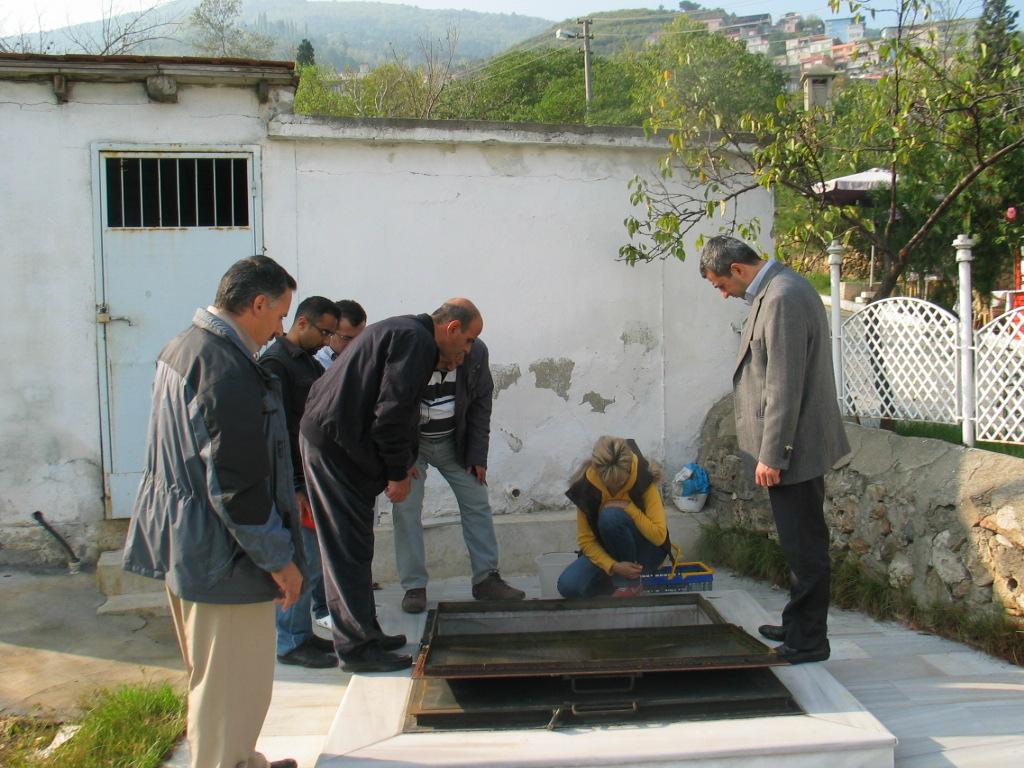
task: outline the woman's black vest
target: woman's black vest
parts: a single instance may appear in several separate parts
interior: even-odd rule
[[[585,474],[566,491],[567,498],[583,512],[598,542],[605,548],[598,526],[598,518],[601,507],[602,492],[589,481]],[[627,494],[634,505],[641,511],[645,510],[643,498],[646,491],[655,481],[648,462],[643,456],[633,439],[627,439],[626,443],[637,458],[637,472],[636,481]],[[660,545],[671,555],[671,545],[666,525],[666,538]]]

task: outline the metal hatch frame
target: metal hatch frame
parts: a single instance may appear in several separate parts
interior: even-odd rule
[[[609,598],[570,601],[558,600],[532,600],[516,603],[485,601],[440,603],[428,615],[412,678],[471,679],[552,676],[569,677],[585,675],[620,676],[656,672],[767,667],[783,663],[772,650],[736,625],[727,623],[708,600],[696,593],[634,597],[628,604]],[[520,621],[558,625],[558,618],[585,622],[579,617],[620,617],[627,610],[637,617],[659,614],[659,626],[643,627],[646,644],[634,644],[644,655],[629,656],[629,646],[622,647],[620,628],[587,628],[558,631],[536,627],[531,632],[507,632],[507,625]],[[488,656],[516,646],[526,649],[544,648],[546,644],[559,650],[552,659],[490,660]],[[699,622],[664,623],[676,611],[699,617]],[[483,662],[452,661],[459,658],[485,658]],[[706,650],[689,654],[678,652],[689,647]],[[722,653],[708,653],[707,647],[724,649]],[[566,658],[575,650],[577,658]]]

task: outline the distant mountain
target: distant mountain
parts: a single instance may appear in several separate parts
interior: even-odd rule
[[[514,14],[497,14],[458,10],[426,10],[411,6],[369,2],[346,2],[327,0],[243,0],[241,19],[247,26],[271,36],[277,45],[272,58],[291,60],[300,41],[307,37],[314,46],[317,63],[331,65],[337,69],[356,68],[363,64],[374,66],[392,58],[393,53],[415,62],[422,61],[421,45],[433,43],[435,52],[451,27],[459,34],[455,60],[462,62],[489,58],[530,37],[550,28],[550,20]],[[150,18],[169,23],[161,33],[164,39],[148,43],[133,52],[154,55],[196,55],[189,41],[188,17],[200,0],[176,0],[156,7],[150,14]],[[102,37],[100,21],[51,31],[44,34],[51,44],[48,53],[81,52],[73,38]]]

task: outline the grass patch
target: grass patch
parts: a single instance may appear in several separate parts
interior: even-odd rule
[[[811,272],[803,275],[812,285],[819,294],[828,295],[831,293],[831,275],[827,272]]]
[[[50,743],[60,727],[60,723],[33,717],[7,716],[0,718],[0,766],[14,766],[25,765],[27,757],[46,747]]]
[[[702,526],[702,532],[696,548],[698,560],[727,566],[741,575],[769,581],[782,587],[789,587],[789,569],[780,546],[765,535],[741,528],[726,528],[714,525]]]
[[[51,740],[57,728],[53,723],[47,740],[29,746],[0,764],[14,768],[144,768],[158,768],[170,752],[185,728],[185,701],[168,683],[158,685],[127,686],[99,691],[91,697],[78,731],[46,758],[37,757],[36,752]]]
[[[922,606],[913,598],[908,589],[893,587],[885,577],[869,570],[854,556],[840,556],[833,560],[831,587],[832,603],[839,607],[856,610],[880,620],[899,620],[914,628],[967,644],[1017,665],[1024,665],[1024,627],[1002,612],[983,611],[961,603],[947,606]],[[770,581],[782,587],[789,586],[789,572],[780,545],[766,536],[746,529],[704,525],[696,548],[699,558],[715,565],[727,566],[741,575]]]
[[[954,444],[962,445],[962,428],[958,425],[924,422],[917,422],[897,421],[895,427],[896,433],[908,437],[923,437],[937,439]],[[1004,454],[1024,459],[1024,445],[977,441],[975,447],[980,449]]]

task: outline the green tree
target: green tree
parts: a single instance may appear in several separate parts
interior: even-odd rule
[[[634,81],[632,71],[624,59],[597,57],[592,59],[593,100],[588,111],[585,99],[583,61],[578,51],[567,48],[551,48],[531,51],[512,51],[493,58],[481,68],[462,75],[447,96],[446,111],[452,118],[564,124],[581,123],[612,125],[639,124],[641,119],[630,96]]]
[[[1022,63],[1020,42],[1015,40],[1004,64],[986,77],[979,77],[980,58],[965,39],[951,53],[942,46],[950,28],[922,25],[930,8],[920,0],[899,0],[894,36],[878,43],[877,54],[889,66],[885,75],[875,83],[852,83],[838,93],[833,109],[805,111],[796,100],[778,96],[775,110],[746,112],[735,127],[704,107],[701,99],[676,99],[670,92],[654,104],[649,128],[669,131],[670,153],[663,164],[662,172],[684,171],[700,183],[691,193],[671,194],[645,180],[634,180],[631,200],[644,208],[644,215],[626,221],[630,241],[619,253],[629,263],[667,256],[685,258],[684,236],[700,222],[717,221],[723,231],[752,235],[763,223],[747,218],[736,204],[738,195],[758,185],[778,193],[787,202],[790,230],[776,233],[778,242],[816,240],[821,245],[836,237],[865,250],[873,246],[884,263],[879,297],[887,296],[907,269],[951,271],[950,244],[957,231],[984,232],[983,222],[1000,213],[995,203],[1020,176],[1024,131],[1020,117],[1024,108],[1024,88],[1020,83]],[[883,167],[891,172],[894,184],[877,194],[874,207],[830,205],[820,187],[826,179],[872,167]],[[978,276],[998,274],[999,265],[978,263]],[[855,2],[849,4],[853,14],[871,10]],[[708,130],[720,123],[720,134]]]
[[[678,116],[685,115],[696,120],[700,130],[738,127],[743,114],[760,115],[775,111],[776,99],[783,89],[784,77],[766,57],[748,53],[744,43],[707,31],[704,25],[680,15],[665,28],[658,42],[643,49],[633,59],[637,84],[633,95],[637,102],[645,107],[645,115],[651,122],[652,127],[670,125]]]
[[[1018,12],[1010,9],[1006,0],[984,0],[983,9],[975,33],[980,57],[986,60],[990,68],[997,70],[1005,64],[1006,57],[1012,53],[1014,33]]]
[[[245,27],[241,20],[241,0],[202,0],[189,16],[189,22],[192,32],[192,44],[202,54],[215,57],[265,58],[272,52],[274,45],[273,39],[266,35]]]
[[[304,38],[300,43],[296,52],[296,64],[303,66],[315,66],[315,53],[313,45],[308,39]]]
[[[299,82],[296,92],[294,107],[295,112],[299,114],[350,116],[359,114],[355,109],[348,94],[340,87],[341,80],[336,72],[326,65],[298,66]]]
[[[378,66],[365,75],[346,73],[339,75],[325,67],[305,66],[300,69],[300,83],[296,96],[295,110],[300,113],[366,117],[402,117],[420,119],[436,119],[452,116],[444,112],[442,96],[451,85],[451,68],[457,47],[458,31],[450,27],[444,40],[420,42],[422,62],[414,65],[392,52],[393,60]]]
[[[783,99],[783,78],[765,57],[748,53],[743,44],[711,32],[682,16],[670,24],[659,43],[639,53],[635,63],[638,75],[634,96],[645,108],[645,128],[651,132],[666,132],[671,152],[661,161],[661,177],[632,179],[631,202],[643,209],[643,214],[625,220],[631,242],[620,249],[620,256],[630,264],[670,256],[685,259],[684,236],[717,208],[724,211],[732,203],[734,226],[750,227],[752,223],[738,221],[734,201],[744,192],[757,187],[750,129],[752,120],[759,124],[777,112]],[[693,177],[700,184],[687,195],[670,192],[663,179],[679,170]]]
[[[804,34],[823,34],[824,30],[824,23],[818,15],[808,14],[800,19],[797,23],[797,27],[798,31]]]

